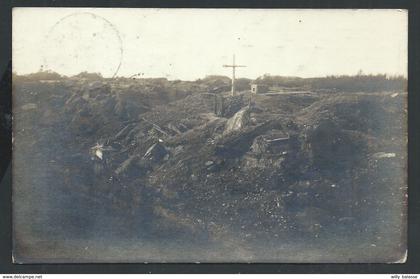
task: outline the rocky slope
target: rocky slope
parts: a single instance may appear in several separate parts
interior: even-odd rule
[[[30,219],[32,224],[22,234],[59,241],[68,238],[84,239],[107,238],[142,239],[196,243],[196,247],[211,245],[224,245],[239,253],[230,256],[240,261],[246,259],[241,249],[257,252],[262,243],[305,243],[314,244],[336,239],[352,239],[372,250],[379,244],[399,255],[404,252],[404,223],[401,219],[405,205],[406,137],[406,95],[402,93],[351,93],[262,95],[250,97],[248,91],[231,98],[227,93],[193,92],[192,86],[177,94],[159,87],[145,89],[141,86],[125,89],[111,82],[82,82],[68,81],[51,84],[22,82],[14,87],[14,174],[19,176],[14,183],[16,201],[44,204],[36,213],[28,205],[22,207],[17,215],[18,226]],[[274,260],[279,257],[269,253],[267,260]],[[380,258],[382,250],[370,252]],[[394,253],[386,259],[394,261]]]

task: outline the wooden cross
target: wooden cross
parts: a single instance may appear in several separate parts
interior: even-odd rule
[[[247,67],[244,65],[236,65],[235,62],[235,55],[233,55],[233,61],[232,65],[223,65],[223,67],[231,67],[232,69],[232,89],[231,87],[232,96],[236,95],[235,94],[235,69],[238,67]]]

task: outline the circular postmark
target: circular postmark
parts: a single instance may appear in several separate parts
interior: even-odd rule
[[[70,75],[74,75],[83,72],[96,73],[100,73],[105,76],[115,77],[117,75],[122,63],[123,53],[123,44],[121,36],[117,28],[110,21],[103,17],[91,12],[77,12],[63,17],[52,26],[46,36],[44,46],[42,70],[46,70],[55,71],[61,74]]]

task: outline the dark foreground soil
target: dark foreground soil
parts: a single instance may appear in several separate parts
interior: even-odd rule
[[[13,152],[14,216],[15,258],[21,262],[128,262],[146,261],[195,262],[395,262],[405,258],[406,155],[406,94],[398,92],[358,93],[331,92],[323,93],[253,95],[245,91],[232,98],[226,93],[209,93],[190,84],[178,84],[169,90],[152,84],[122,87],[112,81],[90,82],[69,80],[53,83],[21,82],[14,85]]]

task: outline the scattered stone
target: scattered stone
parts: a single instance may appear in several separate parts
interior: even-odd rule
[[[385,158],[392,158],[396,157],[396,154],[394,153],[379,152],[374,154],[373,153],[373,157],[378,159]]]
[[[21,105],[21,109],[26,111],[27,110],[37,109],[37,104],[33,103],[30,103],[26,104],[22,106]]]
[[[233,116],[228,120],[225,127],[224,134],[226,134],[243,129],[245,127],[250,123],[250,108],[246,107],[240,110]]]
[[[158,143],[153,144],[146,152],[143,157],[145,159],[156,163],[157,162],[161,161],[168,153],[167,149],[165,147],[162,143],[158,142]]]
[[[126,160],[115,170],[115,174],[120,175],[131,173],[131,171],[133,168],[136,162],[138,162],[140,159],[138,155],[132,155]]]

